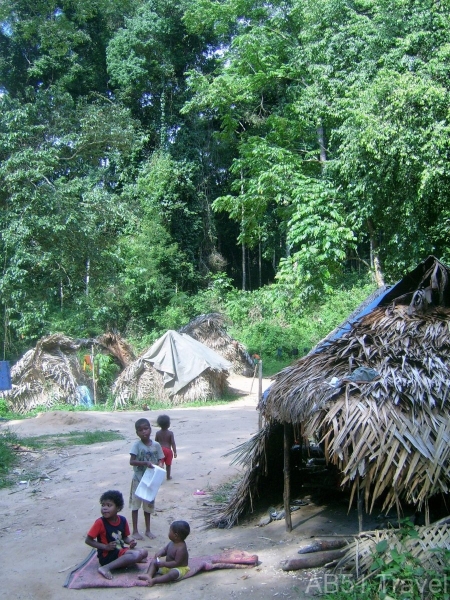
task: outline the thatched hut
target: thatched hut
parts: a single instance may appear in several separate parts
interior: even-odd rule
[[[433,257],[429,257],[393,287],[386,290],[309,354],[279,373],[259,407],[264,419],[264,427],[250,442],[237,450],[236,462],[250,465],[242,481],[220,518],[230,527],[241,513],[249,509],[260,492],[275,483],[283,493],[287,519],[287,528],[291,527],[289,508],[293,475],[292,448],[294,442],[307,453],[312,440],[319,444],[327,464],[335,468],[335,488],[347,488],[351,491],[350,502],[356,497],[371,512],[376,500],[381,500],[384,510],[396,505],[398,511],[403,500],[427,511],[429,498],[448,491],[450,482],[450,304],[449,269]]]
[[[71,405],[76,405],[94,398],[91,361],[87,370],[83,369],[83,352],[90,358],[93,353],[101,353],[109,355],[122,370],[134,356],[131,347],[116,333],[106,333],[94,339],[74,339],[59,333],[40,338],[34,349],[27,351],[19,361],[13,365],[11,371],[12,389],[0,393],[0,397],[6,399],[12,410],[19,413],[25,413],[37,407],[49,407],[61,403]]]
[[[210,348],[222,356],[232,364],[231,371],[235,373],[244,375],[249,377],[254,374],[254,365],[252,359],[242,343],[232,338],[227,332],[225,326],[225,317],[218,313],[210,313],[198,316],[179,330],[179,333],[183,333],[188,335]]]
[[[24,413],[38,406],[48,407],[61,402],[74,405],[79,402],[79,387],[87,384],[87,378],[83,372],[77,355],[80,345],[74,340],[62,334],[54,334],[43,338],[38,341],[35,348],[28,351],[11,369],[12,389],[1,393],[2,397],[6,399],[15,412]]]
[[[112,389],[117,407],[123,407],[130,403],[146,399],[168,402],[174,405],[196,400],[206,400],[218,398],[226,391],[228,372],[231,364],[214,351],[185,334],[180,334],[174,331],[168,331],[147,350],[127,367],[117,379]]]

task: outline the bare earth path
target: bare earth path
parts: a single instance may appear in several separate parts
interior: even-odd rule
[[[169,524],[176,519],[186,519],[191,525],[191,534],[186,541],[192,556],[217,553],[224,549],[234,548],[258,554],[261,564],[257,568],[204,573],[183,582],[146,588],[79,590],[67,590],[63,586],[67,573],[87,555],[90,550],[84,543],[86,532],[95,519],[100,516],[98,498],[106,489],[120,489],[127,502],[130,482],[129,449],[135,438],[134,421],[145,415],[154,426],[159,412],[115,412],[109,413],[49,412],[32,419],[1,424],[22,436],[61,433],[79,430],[117,430],[125,436],[124,440],[90,446],[73,446],[63,450],[53,450],[45,454],[26,454],[27,468],[43,478],[38,482],[0,490],[0,553],[1,557],[0,576],[2,596],[15,600],[135,600],[159,598],[174,600],[180,597],[196,600],[224,600],[254,596],[259,599],[280,598],[310,598],[319,588],[313,584],[305,594],[311,574],[300,571],[287,573],[280,569],[280,560],[295,557],[300,541],[315,535],[353,532],[357,530],[357,521],[353,510],[348,514],[345,505],[328,508],[311,504],[293,513],[293,532],[287,533],[283,521],[276,521],[263,528],[255,526],[261,516],[229,530],[203,529],[204,503],[208,498],[193,496],[195,490],[213,488],[236,477],[240,472],[222,455],[244,441],[257,431],[256,380],[250,395],[251,379],[233,376],[230,384],[242,393],[242,398],[225,406],[198,408],[179,408],[166,411],[170,416],[179,454],[172,467],[173,480],[163,484],[157,498],[156,515],[152,516],[152,529],[158,538],[139,542],[151,554],[166,544]],[[130,520],[130,512],[126,504],[123,514]],[[270,382],[264,380],[264,390]]]

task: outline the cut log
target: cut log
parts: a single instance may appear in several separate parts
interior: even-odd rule
[[[348,544],[348,542],[353,540],[342,538],[338,539],[330,539],[332,540],[317,539],[300,547],[297,554],[306,554],[315,552],[328,550],[342,548]]]
[[[331,562],[344,556],[346,551],[343,549],[337,549],[335,550],[328,550],[305,555],[298,558],[289,559],[285,563],[281,565],[282,570],[287,571],[305,569],[323,566]]]

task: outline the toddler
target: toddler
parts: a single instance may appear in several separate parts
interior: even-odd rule
[[[165,583],[180,580],[189,572],[188,560],[189,556],[187,547],[185,541],[190,532],[190,525],[185,521],[178,520],[172,523],[170,527],[168,536],[170,541],[163,549],[156,553],[149,566],[147,574],[138,576],[139,579],[146,580],[148,587],[158,583]],[[165,560],[160,561],[160,557],[165,557]]]
[[[171,474],[172,459],[177,457],[176,445],[173,432],[169,430],[170,424],[170,417],[167,415],[160,415],[157,419],[157,424],[161,429],[156,433],[155,440],[161,445],[164,455],[164,462],[166,466],[166,476],[167,480],[172,479]]]

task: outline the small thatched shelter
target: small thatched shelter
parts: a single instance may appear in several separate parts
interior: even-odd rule
[[[123,369],[134,356],[130,346],[118,335],[114,333],[107,333],[97,338],[89,339],[74,339],[59,333],[41,338],[33,349],[27,351],[23,356],[11,369],[12,390],[0,392],[0,397],[5,398],[14,412],[25,413],[37,407],[44,407],[49,408],[54,405],[60,403],[71,405],[76,405],[83,401],[87,395],[93,397],[92,370],[83,371],[82,358],[83,350],[86,354],[101,353],[109,355]]]
[[[218,313],[209,313],[197,317],[185,326],[180,329],[178,333],[183,333],[188,335],[210,348],[222,356],[232,364],[231,371],[235,373],[251,377],[254,373],[254,365],[252,359],[242,343],[232,338],[227,332],[225,326],[225,320],[224,316]]]
[[[123,407],[129,403],[147,399],[169,402],[174,405],[196,400],[207,400],[221,397],[227,388],[228,369],[232,366],[229,362],[209,348],[185,334],[180,334],[174,331],[168,331],[146,351],[126,368],[115,382],[112,390],[115,397],[116,406]]]
[[[250,466],[235,494],[220,517],[231,526],[240,513],[251,508],[255,498],[268,486],[278,485],[284,496],[288,528],[290,527],[291,463],[293,442],[307,450],[312,439],[319,443],[327,464],[333,465],[338,478],[335,486],[351,489],[350,503],[355,496],[370,511],[378,498],[386,509],[396,506],[399,511],[402,500],[427,510],[429,498],[449,491],[450,481],[450,304],[449,269],[433,257],[429,257],[395,286],[386,290],[309,354],[279,373],[259,407],[264,418],[264,428],[246,445],[238,449],[237,461]]]

